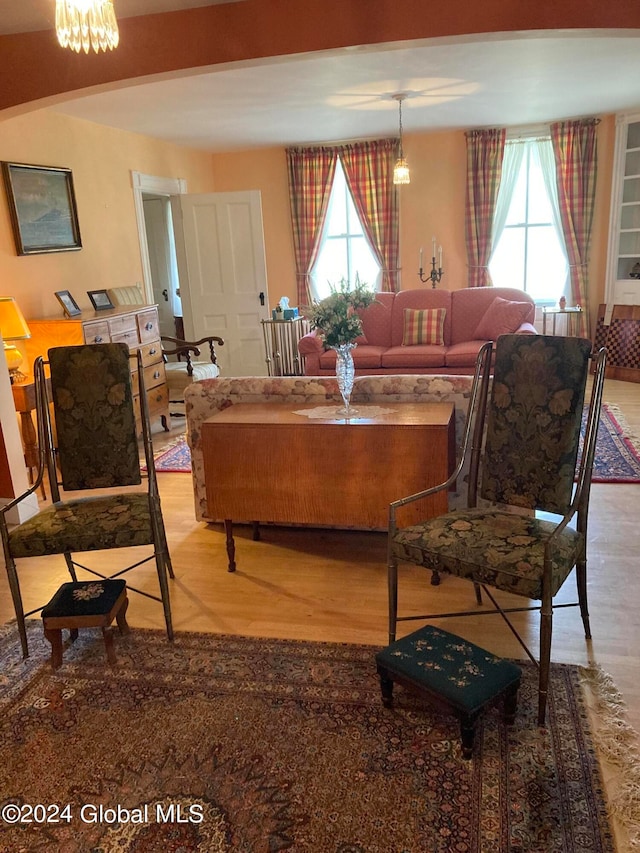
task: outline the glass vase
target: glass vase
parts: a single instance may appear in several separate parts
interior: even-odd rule
[[[350,405],[350,398],[353,387],[355,375],[355,371],[353,359],[351,352],[355,347],[356,343],[346,343],[332,347],[336,353],[336,376],[337,382],[344,404],[345,405],[338,410],[337,414],[342,417],[348,418],[356,414],[357,410]]]

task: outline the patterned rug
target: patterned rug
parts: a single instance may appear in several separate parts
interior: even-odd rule
[[[601,415],[593,477],[593,483],[640,483],[640,445],[630,437],[622,416],[616,407],[604,403]],[[159,452],[155,460],[157,472],[174,472],[191,473],[191,465],[190,452],[184,436],[170,447]]]
[[[593,483],[640,483],[640,443],[629,434],[629,430],[620,411],[617,407],[604,403],[602,408],[598,432],[593,474]],[[583,417],[583,433],[586,420],[586,413]]]
[[[92,851],[263,853],[288,850],[298,853],[503,853],[614,853],[595,750],[577,668],[553,664],[548,724],[544,730],[536,726],[536,674],[531,664],[525,664],[516,724],[506,727],[497,708],[480,721],[472,760],[461,758],[458,722],[396,687],[394,709],[382,707],[372,647],[180,633],[172,645],[161,632],[137,630],[115,640],[118,667],[108,668],[101,634],[85,629],[74,645],[65,649],[63,666],[53,675],[39,621],[30,626],[32,657],[23,663],[14,624],[0,628],[0,850],[81,853]]]

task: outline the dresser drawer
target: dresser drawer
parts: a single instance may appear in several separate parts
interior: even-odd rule
[[[84,342],[87,344],[109,343],[111,340],[108,320],[103,321],[97,321],[89,323],[84,323],[83,328]]]
[[[137,329],[136,318],[134,314],[130,314],[128,315],[110,317],[108,321],[110,333],[112,337],[112,340],[116,340],[116,336],[126,333],[132,333],[137,340]]]
[[[144,344],[160,338],[158,313],[156,308],[140,311],[137,316],[138,334],[140,342]]]
[[[137,346],[138,342],[137,329],[129,330],[121,331],[116,333],[112,332],[111,335],[111,341],[114,343],[125,343],[131,350]]]
[[[165,368],[163,361],[143,368],[143,375],[145,387],[148,391],[158,385],[166,383]]]
[[[139,347],[142,358],[142,363],[144,367],[163,361],[161,342],[157,340],[147,344],[143,345]]]
[[[158,414],[166,415],[168,411],[169,401],[169,397],[168,390],[166,385],[162,385],[155,388],[147,390],[147,397],[150,415],[151,416]]]

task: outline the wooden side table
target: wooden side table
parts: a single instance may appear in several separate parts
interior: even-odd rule
[[[578,336],[580,329],[580,319],[583,313],[581,307],[568,307],[562,308],[546,306],[542,308],[543,322],[543,334],[547,334],[547,318],[551,317],[551,327],[550,334],[556,336],[557,317],[565,317],[565,325],[564,334],[567,336]]]

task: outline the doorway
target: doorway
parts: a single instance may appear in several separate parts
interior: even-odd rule
[[[145,230],[147,241],[153,301],[158,304],[159,324],[161,335],[181,338],[184,326],[182,307],[170,199],[169,195],[142,193]]]

